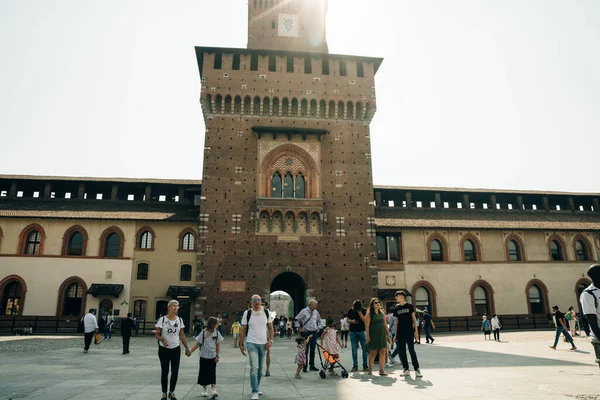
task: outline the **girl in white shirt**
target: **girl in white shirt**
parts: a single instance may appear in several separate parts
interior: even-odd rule
[[[202,397],[208,397],[209,395],[207,388],[210,384],[210,397],[215,400],[218,396],[216,388],[216,366],[219,361],[220,349],[220,345],[223,341],[223,337],[218,330],[218,320],[214,317],[210,317],[207,322],[207,326],[205,330],[200,333],[195,339],[196,343],[191,350],[188,356],[200,347],[199,356],[199,372],[197,384],[203,386]]]

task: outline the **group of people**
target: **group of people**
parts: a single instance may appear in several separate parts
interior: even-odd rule
[[[101,328],[95,315],[97,310],[91,308],[81,321],[83,326],[84,340],[84,353],[88,353],[94,335],[104,332],[105,338],[110,338],[112,335],[112,325],[114,322],[112,315],[108,315],[111,319],[100,318],[100,322],[105,321]],[[130,354],[129,348],[131,336],[133,335],[136,330],[136,321],[132,318],[132,314],[128,313],[126,318],[121,321],[121,334],[123,342],[123,354]],[[111,324],[107,331],[106,324],[107,319]]]

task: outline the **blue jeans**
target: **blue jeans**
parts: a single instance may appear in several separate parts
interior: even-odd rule
[[[104,329],[104,339],[111,339],[112,337],[112,325],[110,326],[106,325]]]
[[[368,353],[365,349],[366,341],[366,334],[363,330],[362,332],[350,332],[351,349],[352,351],[353,367],[358,367],[357,351],[359,343],[362,351],[362,363],[364,368],[368,368]]]
[[[573,347],[575,347],[575,345],[568,331],[561,326],[556,327],[556,334],[555,338],[554,347],[556,347],[558,343],[561,333],[564,334],[564,335],[568,342],[570,342]]]
[[[266,353],[266,349],[264,343],[263,345],[247,342],[246,343],[246,349],[247,349],[250,362],[250,381],[253,394],[258,393],[262,374],[263,365]]]
[[[425,326],[425,331],[427,344],[428,343],[431,341],[432,344],[434,340],[434,339],[431,335],[432,329],[431,327]]]

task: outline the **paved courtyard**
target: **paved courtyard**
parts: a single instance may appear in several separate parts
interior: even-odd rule
[[[552,331],[503,333],[503,343],[484,341],[481,334],[459,334],[439,336],[434,345],[416,346],[424,378],[400,377],[401,367],[388,368],[389,377],[369,376],[364,373],[352,373],[348,379],[337,377],[320,378],[316,372],[305,374],[302,380],[293,379],[295,371],[294,358],[296,351],[294,341],[285,339],[276,341],[273,350],[271,370],[272,376],[263,380],[261,399],[389,399],[406,398],[411,400],[440,399],[600,399],[600,368],[594,363],[593,350],[587,339],[576,339],[579,351],[571,352],[568,345],[561,341],[556,352],[548,348],[554,335]],[[120,336],[91,348],[89,354],[82,354],[83,337],[25,337],[0,337],[0,399],[156,399],[160,398],[160,373],[155,340],[149,337],[132,338],[131,355],[122,355]],[[251,399],[247,360],[227,337],[217,372],[219,399]],[[200,389],[196,384],[198,359],[196,353],[190,358],[183,357],[176,393],[179,399],[200,399]],[[348,370],[352,367],[350,347],[342,352],[342,363]]]

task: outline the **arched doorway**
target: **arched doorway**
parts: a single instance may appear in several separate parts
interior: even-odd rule
[[[305,306],[305,296],[306,286],[302,277],[295,273],[291,272],[283,272],[275,277],[272,282],[269,293],[280,292],[284,292],[290,296],[293,303],[293,316],[296,316]],[[273,297],[271,301],[272,304]]]

